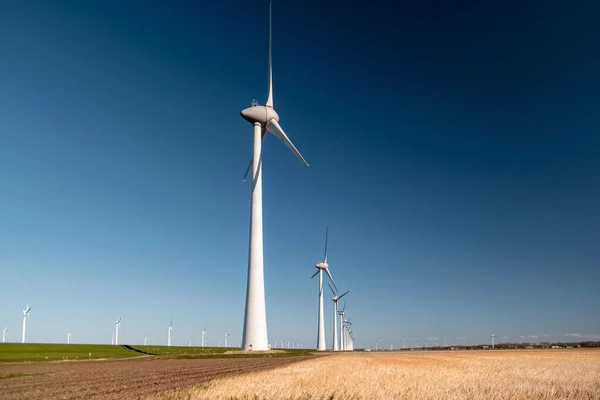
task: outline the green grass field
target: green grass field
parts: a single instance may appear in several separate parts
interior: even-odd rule
[[[125,348],[121,346],[105,345],[69,344],[37,344],[6,343],[0,345],[0,361],[4,362],[9,361],[39,361],[70,360],[85,360],[103,358],[113,358],[134,357],[142,354]]]
[[[81,360],[114,358],[115,359],[141,356],[146,354],[169,358],[200,358],[225,357],[229,358],[266,357],[284,357],[309,355],[310,351],[294,350],[287,350],[283,353],[265,354],[244,354],[224,355],[227,350],[240,350],[236,348],[212,347],[160,346],[145,346],[74,344],[64,344],[6,343],[0,345],[0,362],[45,361],[68,360]]]

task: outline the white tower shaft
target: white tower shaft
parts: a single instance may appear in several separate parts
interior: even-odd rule
[[[120,344],[119,343],[119,325],[121,324],[117,323],[116,326],[115,344],[116,345]]]
[[[251,191],[251,212],[249,258],[245,314],[241,350],[268,350],[268,342],[265,299],[263,254],[263,233],[262,200],[262,127],[259,123],[254,123],[253,177]]]
[[[333,331],[333,350],[335,351],[339,351],[338,337],[337,330],[337,317],[338,313],[337,311],[338,307],[337,300],[333,302],[334,311],[333,326],[334,326]]]
[[[27,313],[24,313],[23,319],[22,334],[22,343],[25,343],[26,333],[26,323]]]
[[[317,347],[317,351],[326,351],[325,332],[324,321],[323,298],[323,270],[319,268],[319,298],[318,321],[318,328]]]
[[[344,340],[344,333],[343,335],[344,328],[343,319],[343,315],[340,315],[340,348],[343,352],[344,351],[346,350]]]

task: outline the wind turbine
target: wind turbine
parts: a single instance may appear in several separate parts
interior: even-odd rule
[[[112,334],[111,345],[114,345],[115,343],[114,344],[115,340],[115,333],[113,332]]]
[[[337,291],[337,287],[328,269],[327,259],[328,239],[328,228],[326,228],[326,240],[325,247],[324,260],[316,264],[317,271],[313,275],[311,279],[315,277],[319,273],[319,297],[318,320],[317,350],[318,351],[326,351],[325,332],[324,320],[323,301],[323,271],[325,271],[336,289]]]
[[[347,291],[341,295],[340,296],[336,295],[335,291],[334,290],[328,282],[329,289],[330,288],[334,295],[332,298],[333,303],[334,307],[333,320],[334,325],[333,334],[333,350],[335,351],[339,351],[340,347],[338,343],[337,323],[338,307],[338,301],[350,291]]]
[[[167,346],[171,346],[172,340],[172,318],[169,326],[168,329],[168,342]]]
[[[8,329],[6,326],[3,330],[2,343],[5,343],[6,339],[6,333],[8,330]]]
[[[118,317],[117,321],[116,319],[116,330],[115,341],[115,345],[118,345],[119,343],[119,331],[121,319],[121,317]]]
[[[147,337],[145,337],[144,340],[144,346],[148,345],[147,344]]]
[[[345,346],[344,335],[344,325],[345,317],[344,319],[345,313],[346,302],[345,300],[343,309],[341,311],[337,311],[340,316],[340,348],[341,352],[346,350]]]
[[[253,101],[252,106],[241,111],[241,116],[254,126],[254,140],[253,157],[250,162],[253,170],[251,192],[251,217],[247,289],[242,342],[241,346],[242,350],[268,350],[268,340],[266,314],[264,282],[263,233],[262,204],[262,141],[269,131],[284,143],[304,165],[309,166],[305,160],[290,140],[278,123],[279,117],[273,106],[272,67],[272,55],[271,2],[269,8],[269,51],[268,74],[268,98],[265,106],[259,106],[257,102]],[[250,168],[250,164],[246,171],[246,176]]]
[[[205,339],[205,330],[206,328],[205,325],[202,331],[202,347],[205,347],[206,342]]]
[[[25,310],[23,310],[23,318],[22,337],[22,343],[25,343],[26,333],[26,321],[31,318],[30,317],[29,315],[31,308],[29,305],[27,305]]]
[[[67,336],[67,344],[70,344],[71,338],[71,333],[69,332]]]
[[[230,336],[230,333],[225,333],[225,346],[223,347],[228,347],[228,336]]]
[[[492,341],[492,349],[494,349],[495,343],[495,336],[493,332],[492,331],[492,335],[490,337]]]

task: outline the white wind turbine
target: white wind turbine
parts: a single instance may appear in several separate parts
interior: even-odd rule
[[[3,330],[2,343],[5,343],[6,339],[6,333],[8,330],[8,329],[6,326]]]
[[[335,296],[332,299],[334,307],[333,320],[334,325],[333,334],[333,350],[339,352],[340,348],[338,340],[337,323],[338,307],[338,301],[350,291],[347,291],[341,295],[340,296],[336,295],[336,294],[333,288],[328,283],[328,285]]]
[[[346,349],[344,337],[344,332],[345,312],[346,302],[345,300],[343,309],[341,311],[337,311],[340,316],[340,349],[341,351],[345,351]]]
[[[206,328],[205,325],[202,331],[202,347],[205,347],[206,342],[205,339],[205,330]]]
[[[111,341],[111,345],[114,345],[115,343],[115,334],[113,331]]]
[[[225,333],[225,346],[223,347],[228,347],[228,336],[230,336],[230,333]]]
[[[309,166],[302,156],[286,135],[278,122],[279,117],[273,106],[272,63],[271,2],[269,8],[269,51],[268,74],[268,98],[265,106],[260,106],[254,101],[252,106],[241,111],[241,116],[254,125],[254,142],[253,157],[246,171],[246,175],[252,165],[253,174],[251,190],[251,210],[249,260],[245,312],[241,350],[268,350],[268,340],[266,314],[264,282],[263,235],[262,204],[262,141],[269,131],[284,143],[304,165]]]
[[[118,345],[119,343],[119,331],[121,319],[121,317],[118,317],[117,321],[116,319],[116,328],[115,341],[115,345]]]
[[[168,341],[167,346],[171,346],[172,340],[172,318],[169,326],[168,329]]]
[[[492,331],[492,335],[490,337],[492,341],[492,349],[494,349],[495,343],[495,336],[493,332]]]
[[[325,247],[324,260],[316,264],[317,271],[313,275],[311,279],[315,277],[319,273],[319,297],[318,320],[317,350],[318,351],[326,351],[325,330],[324,321],[323,298],[323,271],[325,271],[336,289],[337,291],[337,287],[329,271],[327,261],[328,235],[328,228],[326,228],[326,240]]]
[[[25,343],[26,337],[26,322],[30,317],[29,315],[31,308],[29,305],[27,305],[25,310],[23,310],[23,318],[22,337],[22,343]]]
[[[67,344],[70,344],[71,338],[71,333],[69,332],[67,336]]]

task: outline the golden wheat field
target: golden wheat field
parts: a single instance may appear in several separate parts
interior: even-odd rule
[[[600,349],[557,349],[553,350],[479,351],[432,351],[385,353],[356,353],[331,355],[305,361],[268,371],[220,379],[182,391],[151,397],[155,399],[364,399],[500,399],[507,400],[526,399],[530,400],[563,399],[583,400],[590,399],[600,399]]]

